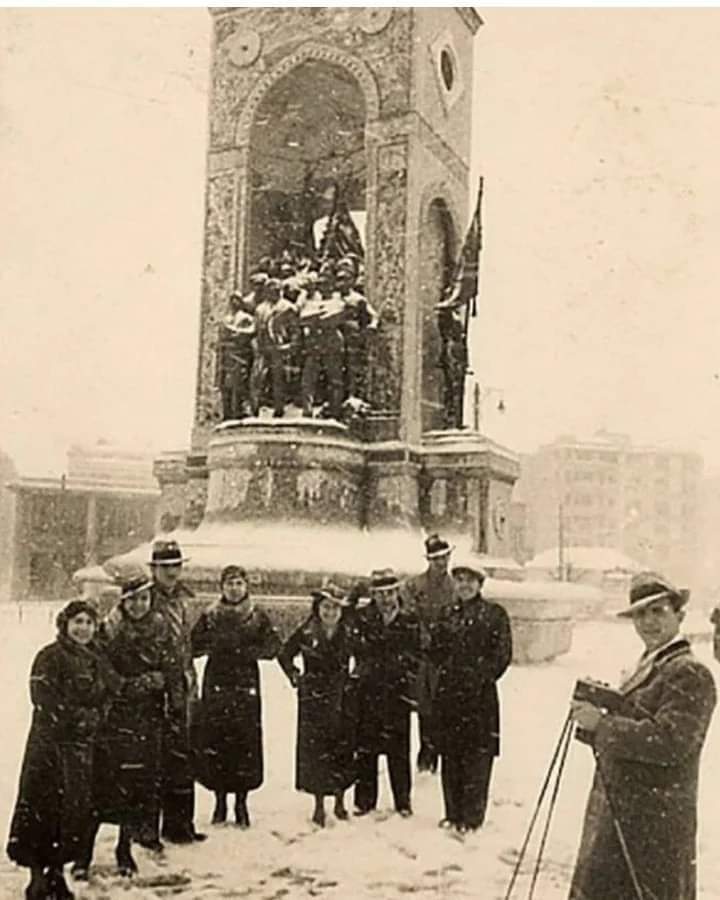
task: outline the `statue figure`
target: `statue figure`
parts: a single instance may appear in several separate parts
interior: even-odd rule
[[[357,290],[358,263],[353,256],[348,255],[340,259],[337,264],[335,282],[337,290],[346,303],[346,314],[342,327],[345,345],[345,395],[347,399],[353,398],[367,400],[366,386],[367,382],[368,351],[369,334],[377,330],[378,316],[363,294]]]
[[[249,387],[253,358],[253,339],[255,332],[254,309],[251,303],[238,292],[233,292],[229,299],[229,311],[220,324],[220,332],[218,348],[219,356],[219,376],[222,401],[222,421],[244,418],[250,411],[249,402],[250,398]]]
[[[441,303],[436,306],[438,318],[438,326],[442,343],[439,363],[444,379],[443,402],[445,417],[445,429],[459,429],[463,428],[464,393],[468,359],[467,339],[459,308]]]
[[[274,418],[283,417],[287,394],[286,385],[286,366],[298,339],[297,311],[293,303],[281,297],[281,282],[272,276],[264,284],[262,299],[255,311],[255,326],[254,357],[250,383],[251,402],[253,414],[257,416],[265,396],[269,379]]]
[[[344,395],[344,382],[343,373],[345,345],[342,329],[346,316],[347,305],[335,285],[335,266],[328,260],[321,264],[318,272],[314,291],[303,298],[299,305],[299,312],[303,343],[303,358],[301,386],[303,414],[311,418],[318,400],[320,376],[324,376],[326,389],[326,407],[329,417],[340,420]]]

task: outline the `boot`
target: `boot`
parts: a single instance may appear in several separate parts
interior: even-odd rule
[[[247,793],[237,793],[236,795],[235,814],[236,822],[239,827],[243,829],[246,829],[250,827],[250,819],[247,807]]]
[[[47,874],[47,882],[48,890],[47,895],[48,900],[75,900],[75,896],[70,890],[65,880],[62,868],[49,868]]]
[[[212,824],[221,824],[226,822],[227,818],[227,802],[226,795],[221,792],[215,792],[216,802],[212,818]]]
[[[341,791],[336,793],[334,805],[334,814],[337,819],[343,821],[348,820],[349,816],[344,804],[344,793]]]
[[[317,795],[315,798],[315,807],[312,818],[312,822],[323,829],[326,824],[326,816],[324,806],[324,797]]]
[[[131,841],[130,836],[123,825],[121,827],[118,842],[116,846],[115,852],[118,869],[118,873],[124,877],[130,877],[139,871],[137,865],[132,855],[131,848]]]

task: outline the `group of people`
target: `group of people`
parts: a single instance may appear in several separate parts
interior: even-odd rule
[[[386,755],[395,810],[403,817],[412,816],[410,742],[412,709],[422,709],[421,768],[435,768],[439,754],[446,814],[440,825],[466,832],[483,824],[493,758],[499,751],[497,682],[511,661],[512,647],[509,619],[501,607],[482,599],[483,571],[472,565],[448,568],[452,547],[435,534],[426,541],[428,572],[402,584],[391,569],[378,570],[348,593],[328,581],[314,590],[306,620],[283,642],[270,617],[250,596],[247,571],[233,564],[222,569],[219,599],[194,617],[191,613],[190,593],[181,580],[183,553],[175,541],[158,541],[153,545],[149,578],[144,567],[126,562],[109,569],[119,590],[118,604],[101,620],[94,604],[82,598],[68,603],[57,617],[57,639],[37,653],[29,679],[33,714],[7,846],[8,857],[31,870],[26,900],[67,900],[72,897],[63,869],[70,862],[75,881],[87,880],[99,825],[118,824],[117,871],[128,876],[137,871],[132,842],[161,853],[165,842],[190,843],[206,839],[194,826],[194,781],[215,793],[214,824],[228,820],[228,798],[234,796],[234,818],[241,829],[251,826],[247,796],[264,782],[259,660],[276,658],[297,694],[296,788],[314,797],[313,823],[322,828],[326,821],[325,798],[334,798],[334,815],[347,820],[346,791],[354,786],[354,815],[363,816],[375,809],[378,801],[378,758]],[[193,659],[207,656],[200,693]]]
[[[499,753],[500,722],[497,683],[512,660],[512,634],[504,608],[483,598],[484,572],[473,564],[450,565],[452,546],[435,534],[426,540],[427,571],[402,583],[391,569],[380,569],[347,593],[329,581],[314,590],[306,619],[283,641],[268,614],[250,597],[247,571],[234,564],[222,569],[220,598],[196,616],[191,614],[190,593],[181,580],[183,553],[173,540],[153,544],[149,578],[144,567],[124,563],[111,570],[120,592],[116,607],[100,620],[95,605],[82,598],[68,603],[57,616],[57,639],[37,653],[29,679],[33,713],[8,840],[8,857],[31,870],[26,900],[71,900],[63,868],[70,862],[74,880],[87,879],[99,824],[118,824],[117,871],[128,876],[137,871],[132,842],[160,853],[164,842],[189,844],[206,839],[194,826],[195,780],[216,794],[212,823],[227,821],[229,796],[234,798],[234,820],[241,829],[251,827],[248,794],[264,782],[259,660],[276,659],[297,695],[296,789],[314,797],[313,823],[325,826],[327,798],[337,819],[349,819],[346,794],[353,788],[354,816],[368,815],[378,804],[378,759],[385,756],[395,811],[403,818],[412,816],[411,713],[416,709],[420,720],[419,770],[440,771],[445,814],[439,826],[464,834],[484,823],[493,762]],[[594,753],[596,769],[569,900],[694,900],[696,893],[697,786],[700,756],[717,698],[713,676],[693,655],[680,627],[689,595],[658,575],[646,572],[632,580],[629,605],[620,615],[631,620],[646,650],[609,701],[573,699],[570,715]],[[192,660],[207,657],[200,694]]]
[[[285,250],[279,259],[262,258],[249,277],[249,293],[234,292],[230,295],[228,311],[221,323],[218,345],[218,384],[221,392],[223,421],[258,415],[262,405],[272,406],[274,417],[282,417],[287,404],[293,403],[301,407],[305,416],[321,415],[341,420],[346,410],[360,411],[367,402],[366,379],[369,335],[377,329],[378,316],[365,298],[363,261],[358,254],[350,253],[336,259]]]

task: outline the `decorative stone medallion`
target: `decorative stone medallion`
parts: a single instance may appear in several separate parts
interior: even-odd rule
[[[226,51],[231,62],[239,68],[244,68],[255,62],[261,52],[261,39],[258,31],[243,28],[236,31],[223,43],[223,47]]]
[[[367,34],[377,34],[387,27],[391,20],[393,15],[393,9],[384,7],[372,7],[364,9],[360,14],[359,23],[360,29]]]
[[[497,537],[501,540],[505,538],[507,525],[507,508],[506,503],[502,500],[497,500],[493,507],[492,514],[492,520],[493,528]]]

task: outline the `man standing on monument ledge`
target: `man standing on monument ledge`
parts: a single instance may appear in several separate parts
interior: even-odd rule
[[[409,611],[414,613],[420,620],[427,645],[430,629],[438,621],[443,608],[452,604],[456,598],[456,586],[448,570],[452,546],[437,534],[431,534],[425,542],[425,556],[429,564],[425,572],[406,581],[402,590],[403,605]],[[420,734],[420,748],[417,761],[418,770],[436,773],[438,764],[438,754],[432,731],[432,704],[437,689],[438,675],[436,666],[431,661],[423,661],[417,674],[417,699]]]
[[[150,562],[153,578],[151,590],[154,609],[164,617],[169,628],[175,652],[180,660],[184,673],[185,704],[180,712],[167,718],[164,729],[162,759],[163,782],[161,792],[162,837],[172,843],[184,844],[205,840],[206,835],[195,831],[194,824],[194,782],[190,738],[191,716],[198,692],[191,645],[187,601],[194,593],[180,581],[182,563],[186,561],[176,541],[159,540],[154,543]],[[147,840],[138,841],[146,846],[159,847],[158,823],[154,822]]]

